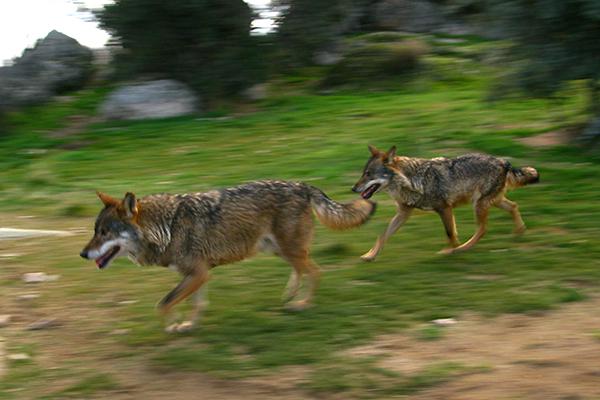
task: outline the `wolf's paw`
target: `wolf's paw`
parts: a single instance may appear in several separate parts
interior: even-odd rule
[[[283,293],[281,297],[281,301],[285,304],[290,302],[291,301],[296,297],[297,293],[288,293],[287,291]]]
[[[177,326],[177,331],[178,333],[182,333],[191,331],[194,327],[195,326],[193,322],[191,321],[184,321]]]
[[[370,262],[374,261],[377,255],[370,251],[364,254],[360,257],[362,261],[366,262]]]
[[[165,328],[165,332],[170,334],[177,333],[183,333],[191,331],[194,327],[194,323],[190,321],[183,321],[185,322],[178,323],[174,323],[170,325]]]
[[[179,325],[178,323],[174,323],[169,325],[165,328],[165,332],[169,334],[172,334],[177,332],[177,328]]]
[[[523,234],[526,230],[526,226],[524,225],[520,225],[522,226],[516,227],[513,231],[513,232],[515,235],[519,235]]]
[[[296,312],[305,310],[311,307],[311,303],[307,300],[299,300],[286,304],[285,309],[289,311],[293,311]]]
[[[439,253],[436,254],[445,255],[449,255],[455,252],[455,248],[449,247],[451,248],[445,248],[437,252]]]

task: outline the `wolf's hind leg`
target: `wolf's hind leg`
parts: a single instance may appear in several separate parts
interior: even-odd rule
[[[446,249],[441,252],[444,254],[449,254],[455,252],[465,251],[468,250],[476,244],[484,235],[486,231],[487,227],[487,220],[488,216],[489,208],[488,202],[484,200],[477,200],[474,205],[475,210],[475,214],[478,228],[474,235],[466,242],[458,247],[454,248]]]
[[[438,211],[438,213],[444,225],[446,234],[448,238],[449,244],[451,248],[457,248],[460,244],[456,227],[455,219],[452,207],[449,206],[445,208]],[[444,250],[441,251],[443,254]]]
[[[384,245],[387,241],[406,221],[409,217],[412,211],[412,208],[403,207],[399,207],[397,212],[388,225],[388,226],[382,235],[378,237],[373,247],[366,253],[361,256],[361,260],[369,262],[374,260],[382,249]]]
[[[297,311],[303,310],[311,306],[314,296],[319,284],[320,275],[320,271],[318,267],[310,258],[307,251],[304,255],[296,257],[290,257],[289,259],[296,270],[301,270],[307,275],[308,281],[308,290],[305,298],[300,300],[295,301],[288,304],[289,309]]]
[[[293,271],[288,282],[287,288],[284,294],[284,300],[290,300],[297,295],[303,275],[306,275],[308,279],[308,292],[305,298],[288,303],[286,307],[293,310],[301,310],[307,308],[310,304],[317,288],[320,274],[318,267],[312,261],[309,256],[309,250],[313,229],[313,225],[311,209],[307,208],[304,213],[297,218],[283,218],[279,219],[273,229],[273,233],[280,250],[280,256],[285,260],[293,267]]]
[[[286,303],[291,300],[297,295],[299,290],[302,277],[302,271],[294,268],[291,273],[282,296],[282,302]]]
[[[504,197],[503,197],[494,205],[510,213],[512,217],[515,224],[514,233],[518,234],[522,234],[526,229],[525,223],[523,221],[519,211],[518,204],[515,202],[511,201]]]

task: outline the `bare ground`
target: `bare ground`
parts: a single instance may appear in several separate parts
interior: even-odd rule
[[[600,398],[600,298],[595,298],[588,301],[567,305],[555,311],[530,315],[516,314],[487,319],[474,315],[466,315],[455,325],[444,328],[445,334],[441,339],[434,341],[422,341],[409,334],[389,335],[380,337],[372,344],[353,349],[348,353],[356,356],[379,355],[384,356],[378,366],[409,374],[428,365],[443,362],[456,362],[466,366],[483,367],[480,373],[471,373],[421,392],[412,398],[419,399],[585,399]]]

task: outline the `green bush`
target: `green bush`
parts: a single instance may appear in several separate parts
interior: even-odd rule
[[[238,93],[245,88],[263,79],[265,74],[265,45],[261,39],[250,34],[253,14],[248,4],[241,0],[184,0],[176,1],[114,0],[96,13],[101,27],[109,32],[113,38],[113,44],[118,45],[118,50],[113,61],[117,78],[134,79],[143,76],[177,79],[188,84],[208,101]]]
[[[279,53],[278,61],[283,68],[313,65],[315,54],[319,51],[328,48],[337,41],[344,32],[343,26],[358,0],[273,0],[272,3],[280,14],[277,18],[276,42]]]
[[[407,42],[386,44],[380,43],[363,45],[347,52],[338,63],[330,68],[322,82],[323,86],[334,86],[347,84],[379,81],[397,77],[415,70],[419,66],[422,56],[427,52],[427,47],[423,42],[412,40]]]
[[[600,3],[596,0],[503,0],[489,3],[489,12],[507,33],[513,45],[506,54],[507,58],[518,69],[515,74],[508,75],[503,84],[509,88],[515,85],[528,93],[538,96],[552,96],[564,88],[567,83],[574,80],[586,80],[589,88],[591,114],[600,116],[600,71],[598,59],[600,52]]]

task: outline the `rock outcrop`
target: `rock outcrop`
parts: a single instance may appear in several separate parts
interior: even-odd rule
[[[121,119],[132,120],[166,118],[192,114],[200,110],[200,100],[191,89],[182,83],[172,80],[153,80],[122,86],[109,94],[100,107],[100,115],[107,119]]]
[[[8,109],[26,105],[43,103],[58,94],[82,87],[90,77],[92,70],[92,51],[88,48],[79,44],[75,39],[54,30],[43,39],[39,40],[33,48],[25,50],[22,56],[16,59],[13,65],[0,68],[0,109]]]

